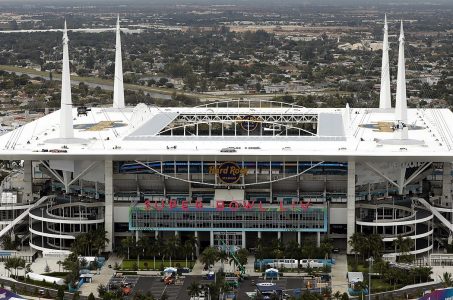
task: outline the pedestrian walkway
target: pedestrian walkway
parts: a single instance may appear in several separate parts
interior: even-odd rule
[[[91,283],[86,283],[81,286],[80,290],[81,294],[87,296],[91,293],[96,296],[98,295],[97,289],[100,284],[107,286],[108,283],[116,271],[112,268],[107,267],[110,265],[113,267],[116,264],[114,263],[121,264],[123,259],[115,255],[117,254],[112,254],[102,267],[99,274],[95,275]]]
[[[332,276],[332,291],[334,294],[337,290],[341,293],[347,292],[347,280],[346,276],[348,271],[347,258],[348,257],[344,254],[337,254],[332,258],[335,258],[337,264],[333,265],[331,274]]]
[[[197,259],[191,273],[189,274],[192,275],[202,275],[203,273],[204,265],[199,261],[201,260]]]

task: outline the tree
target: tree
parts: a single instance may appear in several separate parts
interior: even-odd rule
[[[172,264],[172,257],[174,257],[178,252],[180,248],[179,245],[179,241],[178,237],[174,236],[171,236],[171,237],[167,239],[167,242],[164,247],[165,251],[163,252],[169,256],[170,264],[170,268]]]
[[[399,259],[402,261],[408,262],[412,262],[413,258],[412,257],[409,253],[413,246],[414,242],[411,238],[407,237],[405,238],[400,235],[399,234],[397,238],[394,242],[395,247],[401,255],[400,255]]]
[[[187,269],[188,265],[188,256],[192,254],[194,250],[192,244],[191,245],[190,241],[187,240],[180,246],[180,250],[181,254],[185,256],[185,266]]]
[[[187,238],[186,243],[189,243],[187,244],[191,245],[191,249],[192,261],[194,258],[194,254],[199,246],[199,243],[198,238],[193,235],[191,235]]]
[[[156,256],[159,255],[161,248],[161,244],[156,239],[152,239],[151,242],[148,243],[149,248],[145,249],[145,255],[148,255],[153,257],[153,268],[155,271],[156,267]]]
[[[359,291],[362,295],[362,299],[364,298],[364,294],[367,287],[365,283],[361,281],[354,283],[354,289],[355,291]]]
[[[453,286],[453,278],[452,273],[446,272],[444,272],[440,278],[442,282],[442,283],[445,288]]]
[[[75,292],[73,295],[72,300],[79,300],[80,299],[80,295],[79,292]]]
[[[241,248],[235,254],[239,262],[242,266],[245,266],[247,264],[249,253],[246,248]]]
[[[221,264],[221,269],[224,270],[224,262],[228,260],[228,254],[224,251],[219,251],[218,254],[218,260],[220,260]]]
[[[218,252],[215,248],[211,247],[207,247],[200,256],[200,260],[204,265],[208,267],[214,264],[218,259]]]
[[[334,300],[340,300],[342,295],[341,294],[339,291],[337,291],[331,296],[334,296],[332,297],[336,299]]]
[[[57,300],[64,300],[65,295],[65,291],[63,286],[59,286],[58,289],[57,296]]]
[[[80,266],[80,264],[77,253],[72,252],[63,262],[63,265],[65,269],[69,271],[69,273],[66,278],[66,282],[67,282],[72,285],[73,285],[79,276]]]
[[[288,244],[285,249],[285,253],[289,256],[286,257],[293,259],[299,259],[301,253],[300,248],[300,247],[297,241],[291,240]],[[297,267],[297,266],[298,265],[294,266]]]
[[[92,240],[91,245],[94,250],[97,254],[98,256],[101,252],[101,251],[105,250],[105,245],[109,243],[111,241],[106,237],[107,235],[107,230],[106,232],[104,226],[100,226],[94,231],[92,231]]]
[[[17,241],[13,241],[11,237],[11,235],[7,234],[2,238],[1,244],[4,250],[16,250],[16,249],[18,245]]]
[[[364,248],[365,248],[365,242],[366,242],[363,234],[359,232],[355,232],[350,238],[348,242],[352,249],[355,255],[356,262],[357,264],[357,255],[358,253],[362,253]]]
[[[135,246],[135,242],[133,238],[134,237],[129,236],[124,239],[121,240],[121,247],[123,251],[120,251],[122,255],[127,254],[127,259],[130,259],[130,256],[131,248],[134,248]],[[124,252],[127,248],[127,252],[125,254]]]
[[[14,269],[14,277],[17,279],[18,276],[17,271],[20,268],[25,268],[26,263],[24,259],[20,257],[8,257],[4,264],[5,270],[6,268],[9,272],[12,269]]]
[[[193,73],[189,73],[185,78],[184,82],[191,91],[193,91],[195,88],[199,80],[199,79],[197,75]]]
[[[320,246],[320,250],[325,258],[328,258],[330,255],[332,251],[333,247],[331,242],[327,236],[325,236],[321,242]]]
[[[383,253],[384,246],[382,238],[379,234],[372,234],[367,237],[368,245],[370,246],[368,247],[369,251],[368,256],[372,256],[376,258],[381,257],[382,251]]]
[[[97,288],[98,293],[99,297],[103,297],[106,294],[107,290],[106,286],[102,284],[99,284]]]
[[[188,295],[191,297],[195,297],[200,295],[201,290],[199,282],[195,282],[197,281],[193,282],[192,282],[187,289],[188,293]]]

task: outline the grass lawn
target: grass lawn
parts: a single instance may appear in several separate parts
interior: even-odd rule
[[[405,285],[396,285],[390,284],[381,279],[372,277],[371,284],[371,292],[374,293],[378,292],[389,291],[403,287]]]
[[[148,270],[146,269],[153,270],[154,268],[154,263],[153,259],[145,259],[147,260],[140,259],[140,264],[139,269],[144,270]],[[138,260],[123,260],[121,267],[122,270],[132,270],[135,263],[136,265],[137,261]],[[156,259],[155,264],[156,270],[160,270],[163,264],[163,268],[170,267],[170,261],[165,259],[162,263],[162,260],[158,259]],[[172,267],[176,267],[177,264],[181,267],[186,267],[186,261],[184,260],[172,260],[171,265]],[[188,268],[193,268],[195,261],[189,260],[188,259],[187,264]],[[148,268],[145,267],[145,263],[147,263],[148,267]]]

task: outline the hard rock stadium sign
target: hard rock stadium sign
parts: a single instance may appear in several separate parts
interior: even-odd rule
[[[233,162],[224,162],[218,167],[214,166],[210,166],[209,169],[209,173],[217,175],[218,177],[223,183],[228,184],[234,184],[238,182],[241,177],[241,175],[243,176],[247,175],[248,170],[249,169],[240,167],[237,163]]]

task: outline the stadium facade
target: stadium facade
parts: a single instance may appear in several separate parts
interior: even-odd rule
[[[195,107],[158,107],[141,104],[134,107],[125,106],[122,77],[120,29],[118,21],[116,33],[116,61],[113,106],[101,108],[95,107],[90,111],[72,106],[67,29],[63,34],[63,57],[61,109],[23,126],[0,137],[0,159],[23,161],[23,169],[11,173],[2,183],[3,192],[0,210],[0,236],[13,233],[36,250],[46,253],[67,253],[78,234],[103,226],[108,234],[107,250],[111,251],[126,236],[177,236],[184,239],[191,235],[198,237],[202,247],[224,243],[250,248],[255,247],[257,239],[320,243],[324,235],[351,252],[347,241],[355,231],[381,234],[384,240],[386,256],[393,257],[400,255],[392,242],[400,235],[415,240],[411,254],[424,255],[451,241],[452,209],[453,113],[447,109],[407,109],[403,26],[400,33],[396,101],[396,108],[391,108],[387,23],[384,33],[380,108],[307,108],[285,103],[261,100],[227,100]]]

